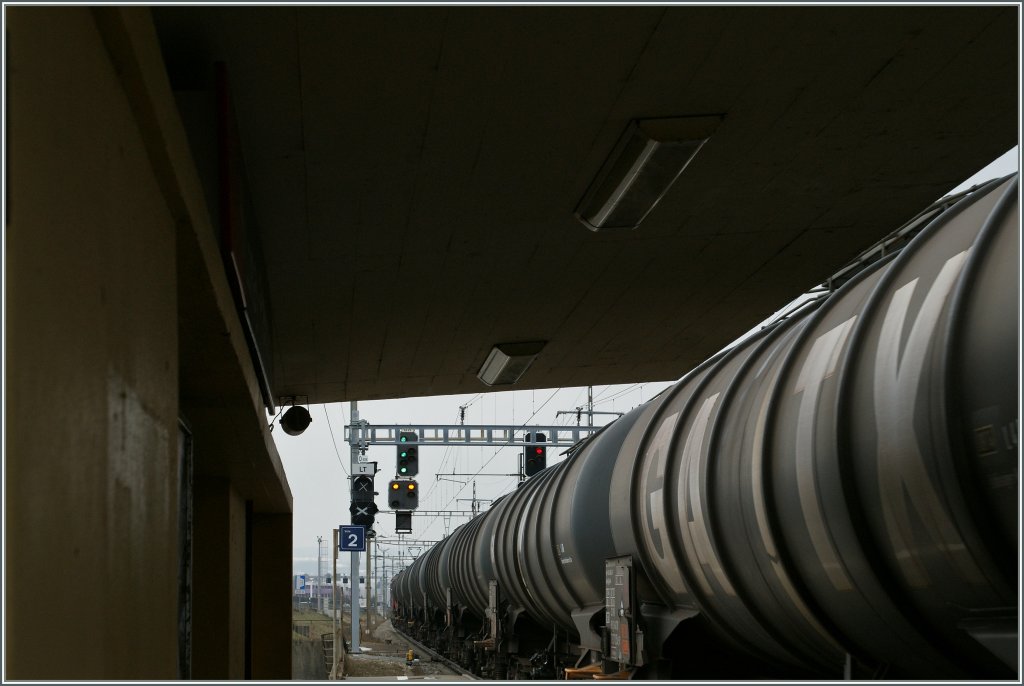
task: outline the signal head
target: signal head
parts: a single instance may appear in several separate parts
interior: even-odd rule
[[[524,451],[524,472],[527,477],[531,476],[546,468],[546,447],[539,445],[533,445]],[[541,443],[546,442],[546,435],[542,433],[537,433],[536,435],[526,434],[525,438],[527,442],[531,442],[535,441]]]
[[[400,445],[397,450],[397,455],[396,474],[401,477],[408,477],[415,476],[418,472],[418,448],[414,445]],[[414,437],[416,434],[409,434]]]
[[[418,505],[418,483],[413,480],[405,478],[397,478],[389,483],[389,507],[394,510],[409,510],[416,509]]]

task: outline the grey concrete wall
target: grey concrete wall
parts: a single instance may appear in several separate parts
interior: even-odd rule
[[[291,680],[327,680],[328,675],[326,671],[321,641],[317,640],[292,640],[291,659]]]
[[[156,182],[132,111],[88,8],[6,8],[8,187],[6,226],[6,440],[5,537],[7,674],[10,678],[93,679],[172,678],[176,677],[177,515],[176,421],[178,408],[175,226]],[[51,637],[54,622],[81,629],[72,637]]]
[[[198,475],[195,484],[194,565],[192,675],[194,679],[236,680],[244,678],[245,672],[245,504],[227,479]]]
[[[246,666],[245,507],[279,518],[259,545],[270,567],[252,573],[275,598],[252,603],[271,624],[249,625],[268,674],[288,673],[288,618],[278,627],[276,605],[290,602],[290,566],[281,574],[280,589],[269,581],[281,555],[290,555],[291,496],[261,407],[254,373],[147,10],[124,7],[5,7],[7,203],[5,221],[6,352],[5,405],[5,678],[53,680],[166,680],[178,677],[178,508],[177,424],[179,413],[188,418],[195,439],[197,506],[193,584],[193,673],[240,679]],[[221,641],[222,653],[206,663],[203,638]],[[75,628],[71,636],[52,636],[55,621]]]
[[[252,620],[254,628],[252,643],[252,677],[259,680],[291,679],[292,667],[288,654],[274,649],[291,638],[292,515],[256,514],[253,519],[252,548]]]

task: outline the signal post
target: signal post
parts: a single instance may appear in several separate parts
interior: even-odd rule
[[[351,572],[350,576],[351,592],[351,650],[357,654],[360,650],[360,642],[359,573],[358,565],[359,561],[359,550],[365,547],[365,528],[363,528],[364,536],[361,547],[355,544],[359,543],[342,534],[340,544],[343,550],[353,548],[351,552]],[[360,464],[358,459],[360,451],[360,441],[354,440],[350,442],[351,447],[350,460],[350,473],[353,477],[352,481],[351,508],[356,508],[357,497],[362,498],[359,503],[365,503],[365,492],[357,496],[355,489],[357,478],[369,476],[364,474],[357,475],[360,470]],[[353,427],[359,425],[358,402],[353,400],[350,404]],[[367,526],[356,524],[356,511],[352,509],[353,523],[352,530],[357,526],[361,528]],[[372,488],[372,473],[369,478],[371,492],[369,499],[371,506],[373,501]],[[369,514],[369,525],[373,524],[373,515]],[[345,548],[349,544],[351,548]]]

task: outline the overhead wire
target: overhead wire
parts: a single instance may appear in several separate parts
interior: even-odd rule
[[[635,383],[626,388],[614,393],[613,395],[600,399],[600,403],[607,403],[634,391],[638,388],[646,384]],[[594,405],[598,404],[599,399],[594,399]]]
[[[465,482],[452,482],[452,489],[458,488],[439,511],[448,510],[472,482],[481,476],[483,472],[499,454],[509,446],[500,446],[485,460],[471,477]],[[600,401],[608,402],[643,387],[647,383],[635,383],[623,389],[614,390],[612,386],[606,386],[602,392],[606,396]],[[563,389],[559,388],[554,390],[542,404],[534,409],[531,415],[525,420],[514,425],[520,428],[525,428],[554,398]],[[441,467],[436,474],[444,475],[443,468],[448,462],[449,458],[456,460],[457,456],[452,450],[452,446],[447,446],[441,461]],[[424,501],[438,491],[439,484],[436,480],[424,495]],[[459,407],[467,408],[483,397],[484,393],[479,393],[467,403]],[[517,487],[518,480],[509,483],[505,491],[501,493],[498,498]],[[435,515],[426,524],[425,530],[439,520],[439,515]],[[563,421],[566,425],[573,420],[571,415],[566,415]],[[581,400],[584,392],[582,388],[577,395],[577,401]],[[511,400],[514,409],[515,396],[513,395]],[[600,397],[594,400],[594,405],[599,401]],[[613,395],[607,395],[610,391]]]
[[[475,397],[460,407],[468,409],[471,405],[481,398],[483,397],[483,393],[477,393]]]
[[[322,405],[324,410],[328,428],[330,432],[331,438],[339,464],[347,477],[350,477],[348,470],[345,468],[343,460],[341,459],[340,452],[337,446],[330,419],[329,413],[327,409],[327,405]],[[342,408],[343,420],[344,422],[344,412]]]
[[[453,473],[457,471],[454,461],[456,460],[456,455],[453,449],[455,447],[450,445],[445,447],[445,451],[440,461],[439,466],[435,474],[435,480],[424,493],[422,498],[424,501],[430,498],[440,487],[443,492],[444,488],[440,483],[441,480],[436,478],[437,475],[444,475],[444,470],[450,458],[453,461],[452,468]],[[459,406],[460,411],[459,415],[461,419],[462,410],[467,409],[484,396],[483,393],[478,393],[466,403]]]
[[[580,409],[581,405],[579,404],[582,400],[585,390],[581,387],[576,397],[571,405],[572,409]],[[564,415],[565,426],[572,422],[572,415]]]
[[[452,450],[453,445],[447,445],[435,475],[435,480],[424,494],[424,499],[428,499],[434,492],[438,486],[440,481],[436,476],[444,474],[444,469],[449,457],[453,457],[453,462],[452,469],[453,473],[456,471],[454,461],[454,454]],[[469,406],[476,398],[469,403],[460,407],[460,410]],[[477,394],[478,399],[482,394]]]
[[[556,394],[563,389],[558,388],[531,414],[531,416],[521,423],[516,425],[519,428],[525,428],[530,421],[553,399]],[[500,446],[480,467],[470,479],[470,481],[480,475],[483,471],[500,452],[509,446]],[[445,506],[439,509],[439,511],[447,510],[456,500],[469,483],[467,480],[467,483],[462,485],[455,493]],[[438,518],[437,514],[427,523],[426,527],[429,528]]]

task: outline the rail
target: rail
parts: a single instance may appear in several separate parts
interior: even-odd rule
[[[417,651],[430,657],[433,661],[441,663],[454,671],[458,674],[474,680],[483,680],[483,678],[466,670],[464,667],[448,659],[411,637],[407,634],[399,629],[398,626],[393,624],[394,627],[404,641],[412,645]]]

